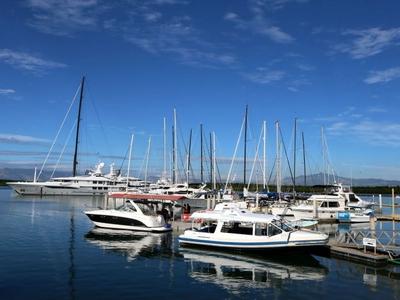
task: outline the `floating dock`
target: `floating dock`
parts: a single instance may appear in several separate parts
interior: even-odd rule
[[[389,259],[390,258],[388,254],[380,253],[373,253],[375,252],[370,250],[366,251],[362,248],[354,247],[350,247],[347,245],[342,245],[335,243],[329,243],[327,246],[332,256],[348,260],[360,262],[370,265],[377,266],[382,266],[387,264]]]

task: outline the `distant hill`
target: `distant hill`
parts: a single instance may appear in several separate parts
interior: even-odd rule
[[[388,180],[376,178],[356,178],[350,179],[350,178],[338,176],[335,181],[345,184],[352,184],[352,186],[400,186],[400,180]],[[320,185],[324,184],[324,173],[318,173],[316,174],[311,174],[306,177],[307,185]],[[296,176],[296,185],[304,185],[304,176]],[[291,178],[287,177],[283,179],[283,184],[288,185],[292,184]],[[331,174],[329,177],[329,183],[333,183],[333,178]],[[326,179],[328,179],[328,175],[326,175]]]
[[[29,180],[33,180],[34,174],[34,170],[26,168],[0,168],[0,179],[15,180],[19,180],[24,181]],[[45,180],[49,179],[52,173],[52,170],[44,170],[40,178],[41,180]],[[71,172],[60,171],[56,171],[54,175],[55,177],[70,176]]]

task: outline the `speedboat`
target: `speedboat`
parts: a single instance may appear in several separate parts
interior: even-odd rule
[[[96,226],[104,228],[130,230],[160,232],[166,232],[172,230],[171,224],[168,224],[162,214],[157,214],[155,210],[147,200],[139,200],[125,199],[123,204],[115,209],[105,209],[89,211],[85,211],[85,213]]]
[[[233,205],[231,208],[226,208],[221,210],[203,211],[199,211],[192,214],[192,228],[185,231],[178,239],[180,244],[185,245],[198,245],[225,248],[250,249],[256,250],[294,247],[321,246],[327,244],[328,240],[328,235],[314,231],[299,230],[293,228],[283,220],[275,216],[264,214],[254,213],[249,210],[242,208],[238,208]]]

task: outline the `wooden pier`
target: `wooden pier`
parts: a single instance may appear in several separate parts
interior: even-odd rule
[[[386,215],[379,214],[375,215],[375,216],[378,221],[394,221],[399,222],[400,220],[400,215],[398,214],[390,215]]]

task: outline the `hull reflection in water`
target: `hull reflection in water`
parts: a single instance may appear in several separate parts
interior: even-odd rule
[[[90,243],[97,246],[106,251],[114,252],[122,254],[127,257],[127,261],[133,261],[139,256],[149,257],[154,256],[158,256],[162,254],[172,253],[172,234],[168,233],[133,232],[129,231],[121,230],[98,228],[94,228],[85,235],[85,239]]]
[[[310,255],[303,254],[301,255],[275,256],[273,260],[267,260],[262,255],[244,255],[232,252],[220,251],[209,251],[202,249],[179,248],[180,252],[189,266],[190,277],[204,283],[212,283],[220,286],[228,290],[233,293],[239,293],[244,288],[260,288],[273,287],[280,282],[287,279],[291,281],[301,280],[318,281],[322,281],[329,271],[324,267],[314,258]]]

